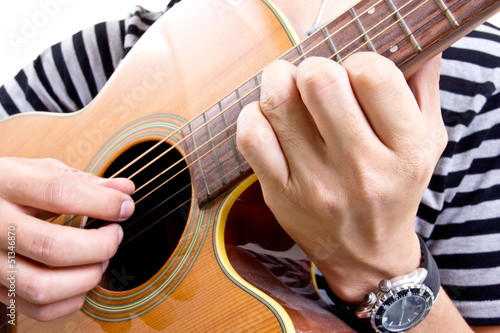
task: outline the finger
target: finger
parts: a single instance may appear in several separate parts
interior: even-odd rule
[[[264,183],[269,183],[273,184],[280,183],[282,185],[286,183],[289,175],[288,163],[273,129],[271,125],[261,111],[259,103],[252,103],[245,106],[238,117],[237,124],[237,144],[238,148],[248,162],[259,179]]]
[[[407,142],[416,142],[425,131],[422,113],[401,71],[390,60],[373,53],[356,53],[347,59],[343,65],[347,70],[353,90],[374,132],[387,147],[393,150],[403,151],[407,149]]]
[[[16,311],[24,314],[33,319],[44,322],[53,320],[70,314],[79,310],[83,305],[86,294],[81,294],[55,303],[39,305],[31,303],[20,297],[15,296],[15,305]],[[0,302],[9,305],[11,301],[12,297],[9,296],[9,291],[5,286],[0,286]]]
[[[49,159],[41,160],[32,160],[11,158],[3,161],[0,165],[0,174],[2,174],[3,185],[0,191],[0,195],[8,201],[18,204],[38,208],[50,212],[60,214],[72,214],[83,215],[106,220],[123,221],[132,215],[134,208],[133,201],[128,194],[133,192],[133,183],[124,179],[110,179],[104,180],[92,175],[68,167],[61,162]]]
[[[296,84],[296,67],[285,61],[276,61],[267,66],[263,72],[260,103],[262,113],[270,123],[288,160],[290,166],[298,165],[302,165],[307,153],[312,149],[321,146],[322,141],[313,119],[302,101],[301,97]]]
[[[74,297],[93,289],[100,282],[103,272],[103,263],[96,264],[59,268],[49,268],[26,259],[18,255],[15,259],[15,270],[13,270],[5,264],[0,268],[0,283],[5,286],[10,286],[12,281],[15,281],[15,293],[29,303],[38,304],[49,304],[61,301],[65,299]],[[4,251],[0,251],[0,261],[7,263],[7,256]]]
[[[422,67],[408,79],[408,84],[423,114],[428,114],[428,116],[435,117],[437,113],[440,119],[440,105],[439,84],[440,76],[441,54],[440,54],[423,64]],[[438,112],[434,112],[437,108]]]
[[[133,182],[125,178],[102,178],[95,176],[91,174],[84,174],[89,178],[89,182],[104,187],[116,190],[129,195],[133,194],[135,190],[135,187]]]
[[[346,70],[332,60],[312,57],[305,60],[299,66],[297,76],[297,82],[302,98],[311,114],[319,131],[330,149],[351,151],[353,146],[361,140],[374,139],[378,140],[374,135],[355,97],[350,84]]]
[[[408,80],[408,84],[414,95],[421,110],[430,135],[431,144],[435,145],[436,153],[436,158],[439,158],[448,141],[446,129],[442,117],[440,103],[439,86],[441,53],[427,62]]]
[[[22,255],[38,262],[53,266],[71,266],[97,263],[110,259],[116,252],[120,243],[123,238],[123,230],[118,224],[114,223],[98,229],[81,229],[57,224],[47,223],[30,216],[23,215],[12,210],[6,211],[12,220],[17,222],[10,222],[10,225],[15,226],[15,241],[16,253]],[[7,249],[9,244],[7,236],[7,233],[0,233],[0,248]]]

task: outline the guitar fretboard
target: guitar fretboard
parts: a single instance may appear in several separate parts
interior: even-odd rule
[[[352,54],[362,51],[376,52],[392,60],[403,71],[411,69],[420,59],[419,55],[436,53],[472,29],[481,18],[500,6],[499,0],[369,0],[360,3],[310,36],[300,44],[293,48],[281,58],[296,65],[308,57],[316,56],[328,58],[340,63]],[[251,172],[251,168],[237,149],[235,134],[237,117],[245,105],[260,99],[260,73],[249,80],[191,122],[183,130],[185,141],[186,157],[199,205],[203,206],[240,181]]]

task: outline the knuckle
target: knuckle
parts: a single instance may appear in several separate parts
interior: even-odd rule
[[[30,317],[41,322],[48,322],[70,314],[79,310],[83,306],[85,299],[85,295],[81,295],[72,299],[68,302],[52,304],[38,306],[34,312],[35,313],[30,314]]]
[[[433,171],[435,166],[434,159],[430,150],[425,147],[419,147],[408,148],[405,153],[401,158],[401,174],[405,177],[408,184],[417,184],[426,185]]]
[[[237,139],[237,144],[240,150],[246,155],[252,152],[258,153],[262,149],[263,145],[268,145],[272,140],[274,135],[268,128],[264,128],[259,126],[252,127],[252,128],[247,127],[246,129],[242,130],[240,134],[238,134]]]
[[[318,182],[313,182],[312,185],[311,191],[316,194],[320,199],[313,203],[315,206],[315,210],[319,213],[324,216],[329,216],[333,215],[333,212],[337,213],[343,210],[343,206],[339,201],[338,195],[331,189],[326,186],[325,187],[326,183]]]
[[[281,86],[276,86],[268,88],[262,91],[260,99],[260,103],[262,112],[266,114],[271,113],[279,108],[284,105],[292,99],[292,94],[290,90],[285,87]]]
[[[386,87],[387,84],[392,85],[394,81],[395,75],[402,75],[401,71],[396,66],[392,61],[386,58],[370,52],[351,55],[344,64],[344,66],[349,74],[349,76],[353,81],[361,83],[366,86],[371,87]]]
[[[262,152],[262,146],[266,146],[272,143],[275,137],[274,133],[268,124],[262,123],[263,119],[254,116],[252,116],[261,112],[258,103],[253,103],[248,105],[243,109],[242,114],[238,119],[236,135],[236,140],[238,149],[247,159],[251,153],[252,155]]]
[[[78,189],[76,185],[79,181],[81,182],[84,173],[78,171],[65,165],[64,163],[54,159],[46,158],[44,162],[48,165],[44,169],[50,171],[40,189],[42,201],[46,204],[48,210],[57,213],[66,213],[64,210],[67,205],[76,197]]]
[[[47,210],[57,210],[58,213],[63,206],[68,196],[68,184],[66,180],[60,175],[53,175],[48,178],[47,183],[43,186],[42,199],[51,207]]]
[[[39,305],[49,304],[51,299],[51,289],[50,276],[43,274],[35,276],[26,283],[24,294],[24,298],[31,303]]]
[[[43,306],[34,313],[31,317],[36,320],[42,322],[49,322],[59,318],[61,316],[57,314],[52,310],[52,306]]]
[[[340,86],[349,85],[349,81],[346,70],[334,62],[322,59],[309,58],[307,59],[299,65],[298,79],[300,87],[305,87],[307,91],[316,94],[320,94]]]
[[[34,238],[31,244],[30,251],[34,256],[39,261],[49,265],[65,265],[65,251],[66,247],[58,232],[54,231],[50,231],[43,234],[38,237],[34,237]]]
[[[435,134],[433,139],[436,144],[437,148],[438,155],[438,159],[439,157],[445,149],[448,143],[448,134],[444,125],[438,130],[437,130]]]
[[[41,163],[48,165],[46,166],[51,166],[54,168],[58,169],[65,166],[66,165],[62,162],[56,159],[46,157],[48,158],[42,158],[40,159]]]

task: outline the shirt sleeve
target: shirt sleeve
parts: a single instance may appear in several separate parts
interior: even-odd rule
[[[102,22],[81,31],[69,38],[52,46],[43,52],[32,62],[28,64],[13,78],[4,83],[0,88],[0,119],[22,112],[35,111],[70,112],[79,110],[89,103],[102,88],[123,58],[147,29],[161,16],[163,12],[150,12],[137,5],[135,11],[122,20]]]
[[[500,29],[485,23],[443,53],[440,82],[442,115],[448,132],[449,142],[437,165],[436,169],[418,210],[415,228],[424,237],[439,267],[442,285],[464,318],[472,326],[491,326],[500,325],[500,56]]]

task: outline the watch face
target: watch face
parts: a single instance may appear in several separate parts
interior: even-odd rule
[[[412,328],[424,319],[432,306],[433,302],[433,295],[431,290],[423,285],[416,286],[414,285],[400,286],[388,293],[385,297],[381,299],[381,303],[372,315],[372,323],[380,333],[392,332],[403,332]]]

